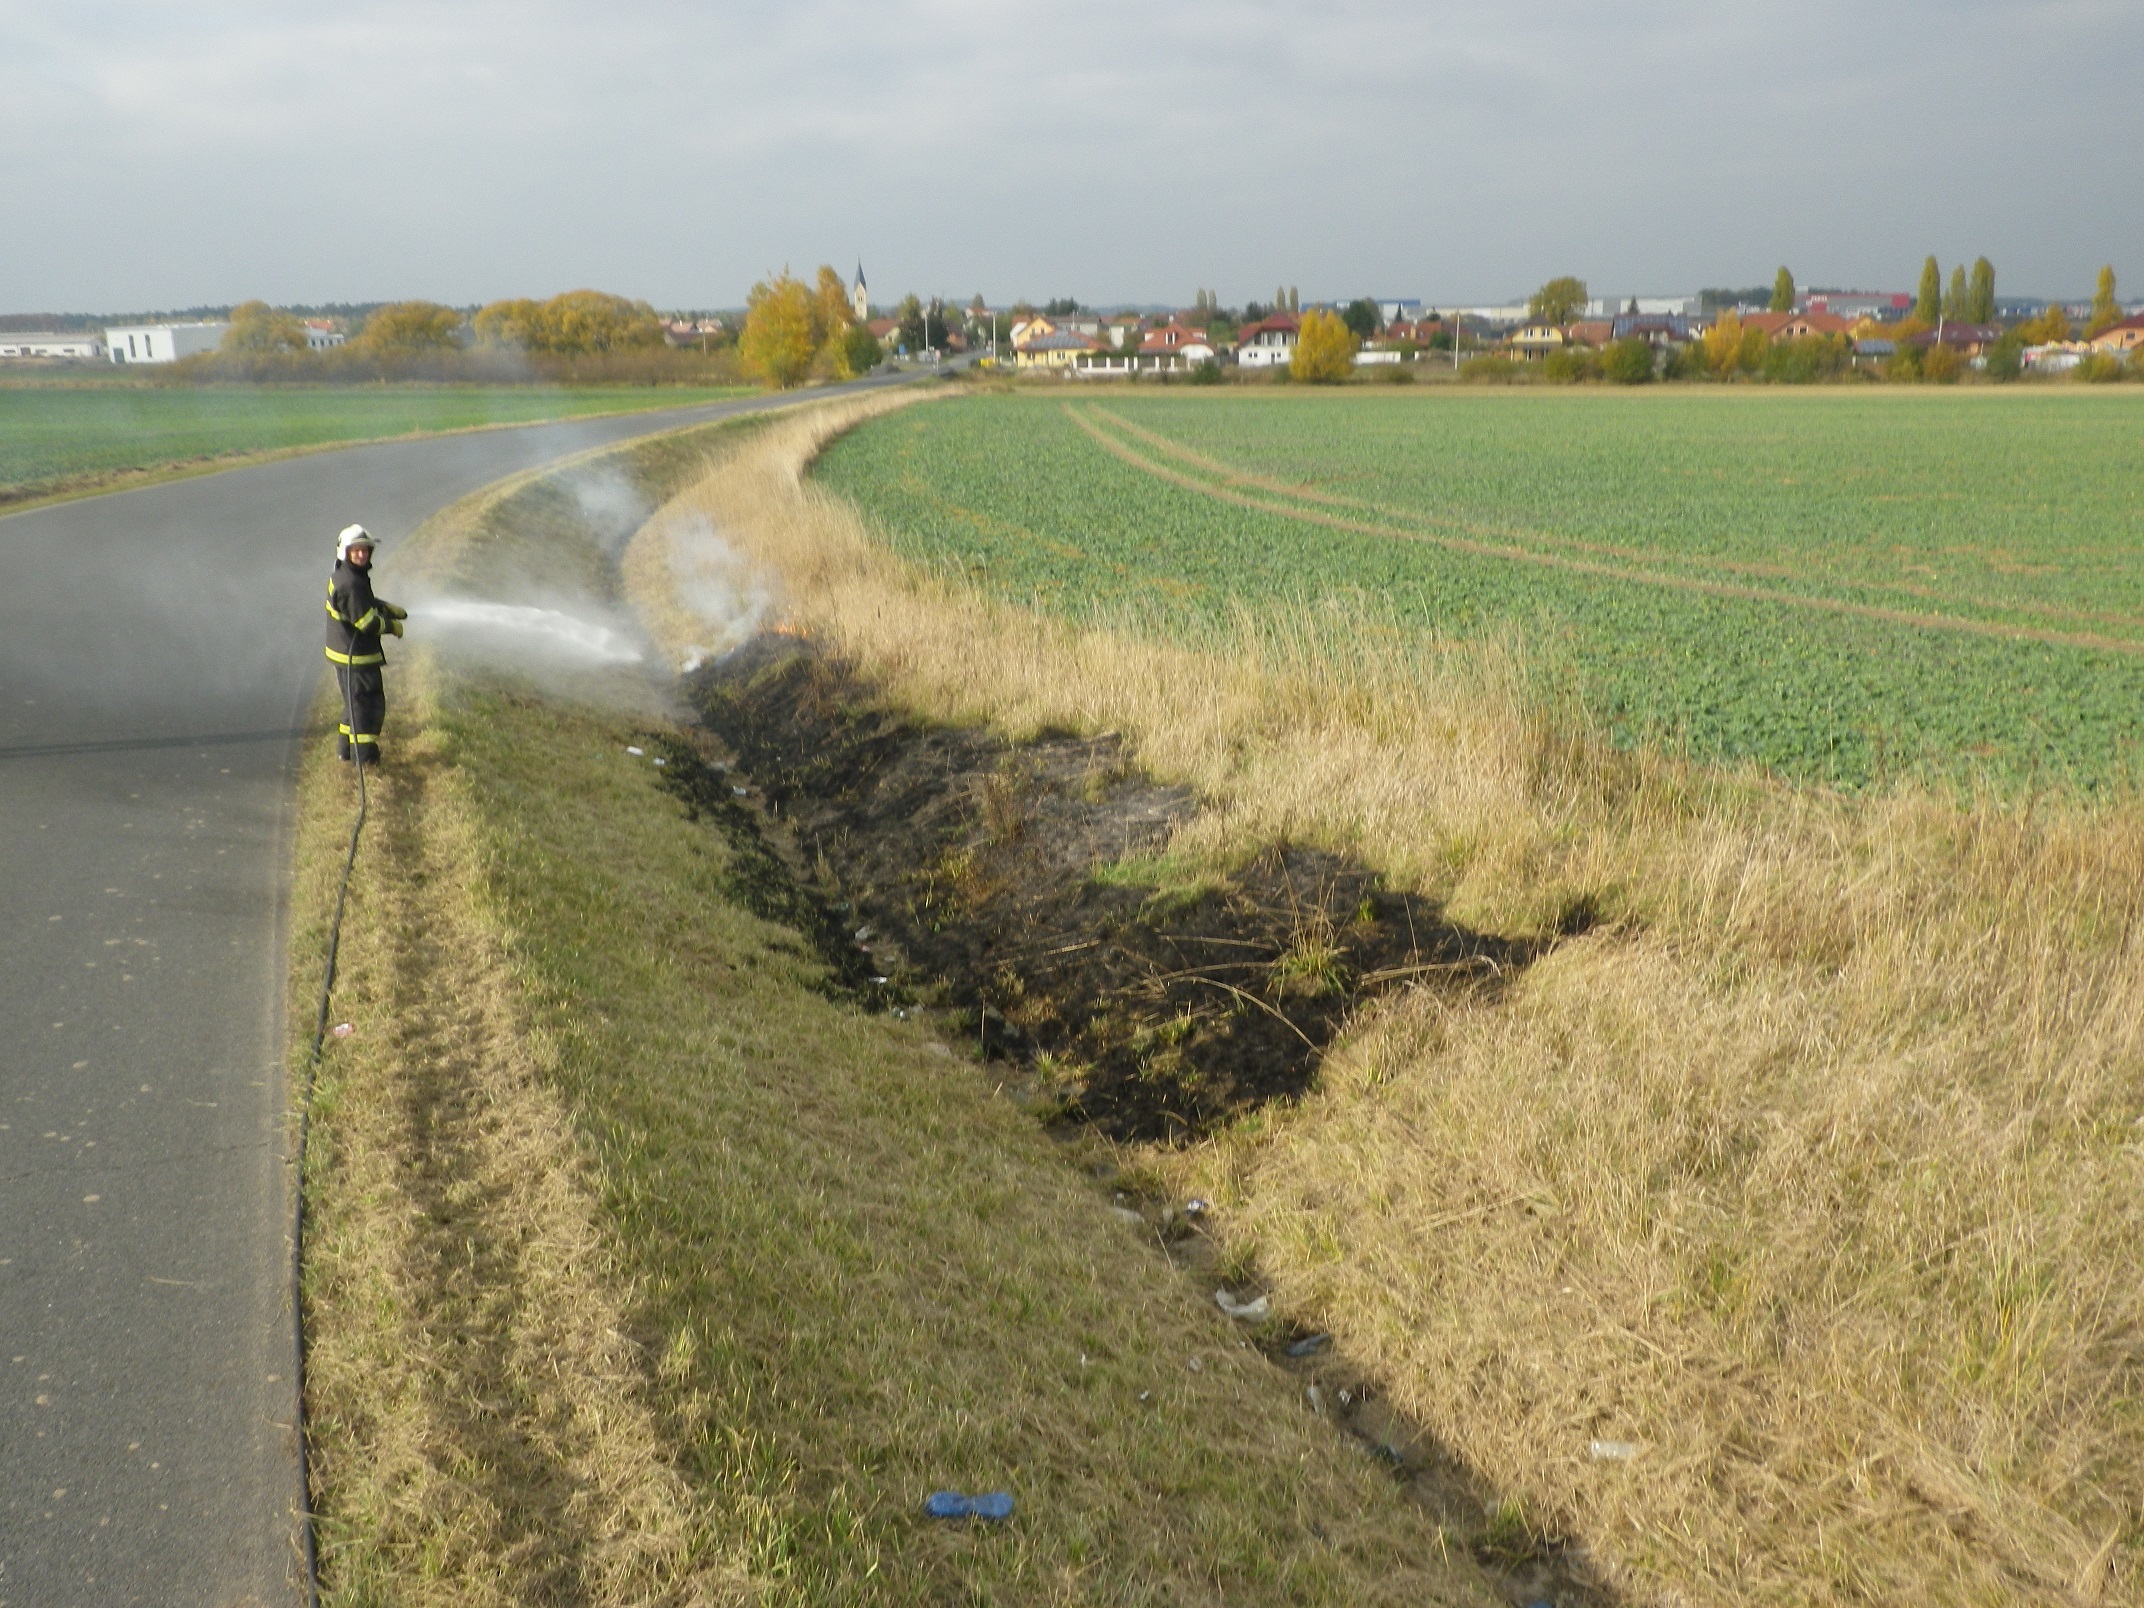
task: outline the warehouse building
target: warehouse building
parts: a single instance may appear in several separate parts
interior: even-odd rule
[[[198,352],[214,350],[219,346],[228,324],[216,323],[157,324],[108,328],[105,332],[105,342],[113,363],[167,363]]]

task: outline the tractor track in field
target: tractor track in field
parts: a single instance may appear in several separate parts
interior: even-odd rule
[[[2026,626],[1794,593],[1739,583],[1626,568],[1597,559],[1543,552],[1484,534],[1465,535],[1417,529],[1301,506],[1307,500],[1347,505],[1345,501],[1212,464],[1213,472],[1225,474],[1231,483],[1221,486],[1154,460],[1101,427],[1091,416],[1067,404],[1065,415],[1110,455],[1153,478],[1208,498],[1261,513],[1365,535],[1427,543],[1472,556],[1522,563],[1637,585],[1866,619],[1919,629],[2144,657],[2144,640]],[[1186,448],[1163,447],[1166,437],[1155,439],[1156,448],[1204,465],[1212,462]],[[1097,407],[1091,411],[1146,438],[1152,435]]]

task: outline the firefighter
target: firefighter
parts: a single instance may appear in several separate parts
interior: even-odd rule
[[[338,728],[338,756],[362,764],[377,763],[385,709],[381,633],[401,637],[407,611],[376,597],[371,590],[370,565],[377,544],[363,526],[354,523],[340,532],[337,544],[337,562],[327,589],[326,658],[336,666],[344,714]]]

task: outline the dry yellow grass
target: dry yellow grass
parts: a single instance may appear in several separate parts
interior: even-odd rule
[[[1412,996],[1362,1022],[1309,1101],[1160,1164],[1225,1202],[1224,1230],[1305,1322],[1334,1330],[1406,1407],[1641,1598],[1712,1603],[2117,1601],[2136,1597],[2144,1474],[2144,808],[1954,801],[1912,792],[1851,801],[1616,753],[1531,697],[1510,651],[1424,652],[1363,620],[1342,651],[1328,621],[1245,621],[1236,641],[1182,645],[1040,620],[895,561],[857,512],[805,479],[812,456],[832,435],[906,399],[880,398],[791,418],[670,505],[627,554],[628,590],[676,646],[691,630],[672,604],[674,534],[713,528],[794,619],[882,678],[897,698],[946,719],[1121,729],[1153,771],[1195,783],[1215,805],[1186,849],[1289,836],[1351,850],[1491,929],[1544,931],[1580,907],[1607,919],[1536,966],[1498,1005]],[[1630,1460],[1591,1456],[1593,1440],[1633,1443]]]
[[[322,1067],[310,1165],[317,1207],[308,1251],[309,1407],[322,1509],[323,1569],[340,1600],[471,1605],[549,1601],[706,1603],[745,1600],[745,1571],[712,1553],[701,1503],[672,1466],[644,1392],[645,1360],[626,1335],[630,1290],[602,1233],[602,1212],[566,1106],[541,1073],[508,951],[512,939],[482,898],[487,880],[481,815],[435,724],[434,691],[420,661],[398,669],[395,763],[372,781],[370,822],[343,929],[337,1010],[357,1031],[331,1043]],[[326,907],[340,863],[337,810],[304,811],[301,899],[309,913]],[[325,744],[309,760],[306,790],[322,800],[353,790]]]

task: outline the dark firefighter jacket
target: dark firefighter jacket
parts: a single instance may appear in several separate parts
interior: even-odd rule
[[[381,630],[397,636],[402,635],[402,623],[407,611],[375,597],[371,589],[369,569],[358,569],[346,560],[338,560],[329,583],[327,595],[326,657],[335,664],[357,666],[376,666],[385,663],[381,645]]]

